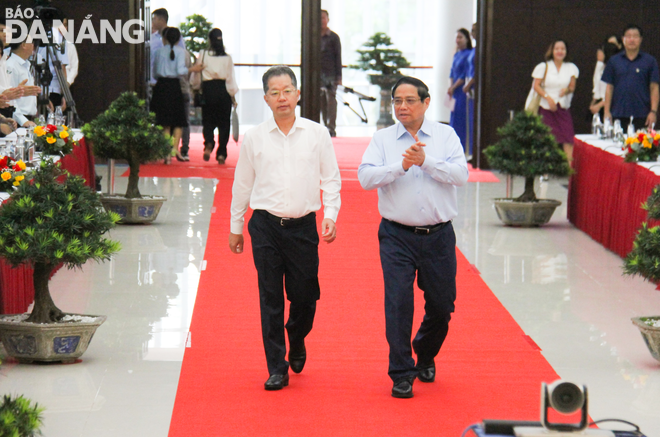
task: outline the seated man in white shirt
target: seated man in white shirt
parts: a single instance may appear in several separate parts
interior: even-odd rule
[[[30,64],[29,59],[34,50],[34,45],[30,42],[24,41],[22,42],[12,42],[11,46],[11,54],[6,62],[6,69],[9,79],[11,87],[16,87],[22,84],[30,87],[34,86],[34,78],[30,70]],[[28,96],[24,96],[15,100],[15,110],[13,116],[18,125],[24,127],[31,127],[36,124],[32,121],[37,114],[37,99],[34,95]]]

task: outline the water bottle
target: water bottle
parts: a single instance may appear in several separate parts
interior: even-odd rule
[[[61,106],[57,106],[55,110],[55,124],[58,125],[63,125],[64,123],[65,118],[63,114]]]
[[[35,122],[36,124],[40,126],[44,126],[46,124],[46,120],[43,115],[42,113],[37,119]]]
[[[597,136],[599,135],[600,127],[602,123],[600,118],[599,113],[597,113],[593,115],[592,120],[592,135]]]
[[[609,118],[606,118],[604,123],[603,130],[603,138],[611,138],[613,129]]]
[[[47,119],[47,124],[51,125],[55,125],[56,121],[55,120],[55,115],[53,112],[49,112]]]
[[[630,137],[634,137],[636,133],[636,130],[633,122],[634,118],[632,115],[630,118],[630,121],[627,130],[627,136]]]

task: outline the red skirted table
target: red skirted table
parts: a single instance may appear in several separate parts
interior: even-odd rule
[[[622,156],[618,156],[619,150],[614,144],[599,140],[590,135],[577,135],[574,142],[573,163],[575,171],[569,182],[568,205],[568,218],[570,222],[607,248],[624,258],[632,249],[634,240],[641,225],[647,218],[647,213],[639,207],[649,196],[656,185],[660,184],[660,176],[652,172],[648,167],[659,165],[660,163],[647,163],[643,165],[632,163],[625,163]]]
[[[26,266],[13,268],[0,257],[0,313],[4,314],[21,313],[25,312],[34,299],[34,291],[32,277],[33,269]],[[95,189],[94,157],[90,147],[82,138],[78,146],[74,147],[73,152],[61,159],[61,166],[72,174],[82,176],[90,188]]]

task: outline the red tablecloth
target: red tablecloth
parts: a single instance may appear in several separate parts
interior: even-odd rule
[[[584,142],[576,138],[574,142],[573,163],[575,171],[569,182],[568,205],[568,217],[570,222],[607,248],[624,258],[632,249],[634,239],[641,225],[647,218],[647,213],[639,207],[646,200],[656,185],[660,184],[660,177],[644,167],[633,163],[625,163],[622,158]]]
[[[20,313],[25,312],[34,299],[34,291],[32,277],[33,269],[26,266],[21,266],[14,269],[0,257],[0,313],[5,314]],[[92,152],[90,148],[82,138],[78,146],[74,147],[73,152],[62,159],[61,166],[72,174],[81,176],[86,179],[86,184],[93,189],[95,188],[95,181],[94,160]]]

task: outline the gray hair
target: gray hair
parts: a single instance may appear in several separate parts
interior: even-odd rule
[[[288,67],[284,65],[278,65],[270,68],[265,72],[262,78],[264,93],[268,93],[268,83],[271,77],[281,76],[284,75],[288,75],[291,79],[293,85],[297,90],[297,82],[296,77],[293,71]]]

